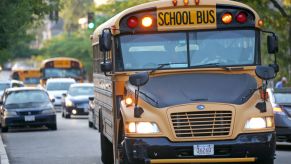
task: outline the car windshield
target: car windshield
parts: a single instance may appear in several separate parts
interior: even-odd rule
[[[72,82],[49,82],[46,87],[47,87],[48,92],[49,91],[58,90],[69,90],[70,85],[74,83]]]
[[[124,35],[120,37],[120,55],[117,55],[116,60],[117,70],[121,71],[124,70],[133,70],[152,69],[157,68],[160,64],[169,63],[164,69],[175,68],[183,68],[200,67],[207,64],[207,67],[228,66],[254,65],[256,56],[256,41],[255,37],[256,33],[254,30],[233,30],[231,31],[209,31],[187,32],[152,34],[132,35]],[[208,65],[214,63],[216,65]]]
[[[24,81],[25,84],[39,84],[40,82],[40,78],[26,78]]]
[[[48,94],[43,91],[39,90],[25,90],[21,91],[16,91],[9,93],[5,101],[5,105],[21,104],[28,103],[28,104],[35,103],[46,103],[50,101],[49,98]]]
[[[64,78],[66,77],[77,78],[81,76],[81,70],[79,69],[69,69],[53,68],[48,68],[44,69],[44,77],[47,78]]]
[[[10,84],[8,83],[0,83],[0,91],[2,91],[10,87]]]
[[[281,104],[285,104],[283,103],[287,104],[291,104],[291,93],[274,93],[275,101],[275,103]]]
[[[94,88],[93,86],[91,87],[71,87],[69,90],[68,94],[72,96],[93,96],[94,94]]]

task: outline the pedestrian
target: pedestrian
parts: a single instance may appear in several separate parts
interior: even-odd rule
[[[275,88],[283,88],[284,86],[287,82],[287,78],[286,77],[282,77],[281,81],[278,81],[275,86]]]

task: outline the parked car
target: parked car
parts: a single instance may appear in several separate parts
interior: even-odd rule
[[[67,94],[64,94],[65,98],[65,100],[63,104],[63,111],[62,116],[66,118],[70,118],[72,114],[73,115],[88,115],[89,101],[89,97],[92,97],[94,93],[94,88],[93,84],[85,83],[80,83],[76,84],[73,84],[71,85]]]
[[[0,112],[1,132],[7,132],[9,128],[14,127],[27,127],[25,126],[33,127],[46,126],[50,129],[57,130],[56,114],[51,101],[50,101],[48,93],[43,89],[37,88],[33,88],[24,87],[20,88],[13,88],[7,89],[4,93],[0,102],[1,107],[0,108]]]
[[[283,88],[279,89],[268,89],[268,93],[270,98],[271,104],[272,104],[275,115],[275,121],[277,140],[280,141],[286,141],[291,142],[291,95],[291,88]]]
[[[0,97],[1,97],[3,93],[5,90],[5,89],[17,87],[24,87],[24,86],[23,82],[15,80],[11,80],[7,81],[0,81]]]
[[[62,109],[62,105],[64,100],[63,99],[63,94],[68,92],[70,85],[76,83],[77,82],[73,79],[69,78],[57,78],[53,79],[48,79],[46,85],[46,89],[48,92],[51,99],[55,99],[54,103],[55,109],[61,111]]]

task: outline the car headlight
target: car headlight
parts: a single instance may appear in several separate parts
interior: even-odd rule
[[[127,129],[128,133],[132,133],[145,134],[155,133],[159,133],[160,131],[156,123],[150,122],[130,122],[129,124],[128,122],[128,127]]]
[[[5,111],[4,113],[4,117],[13,116],[17,116],[17,113],[15,112],[9,111]]]
[[[250,119],[246,122],[245,127],[245,129],[252,130],[258,129],[271,128],[273,125],[273,118],[271,117],[254,117]]]
[[[67,99],[65,102],[65,105],[66,107],[70,107],[74,106],[73,102],[72,101]]]
[[[43,110],[42,113],[43,114],[54,114],[55,112],[55,110],[51,109],[45,109],[47,110]]]

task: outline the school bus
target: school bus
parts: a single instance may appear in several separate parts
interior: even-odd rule
[[[63,57],[55,57],[57,58],[52,58],[44,60],[41,65],[41,69],[40,69],[42,74],[41,81],[41,85],[45,85],[47,79],[52,78],[72,78],[79,82],[83,82],[85,75],[84,69],[83,68],[83,64],[78,60],[73,58]]]
[[[227,0],[165,0],[152,2],[133,7],[123,11],[98,27],[91,36],[94,58],[94,72],[95,96],[93,101],[95,105],[96,126],[100,133],[101,157],[104,164],[117,163],[220,163],[242,163],[273,164],[275,149],[274,117],[272,109],[266,93],[266,87],[270,79],[274,78],[279,69],[276,60],[268,65],[262,65],[261,58],[261,41],[267,40],[268,53],[275,56],[278,50],[278,37],[272,32],[263,30],[263,22],[255,11],[251,7],[238,2]]]
[[[23,73],[24,79],[23,77],[23,82],[25,85],[26,86],[36,86],[41,83],[40,82],[41,73],[39,69],[27,69],[29,70],[24,70]]]

